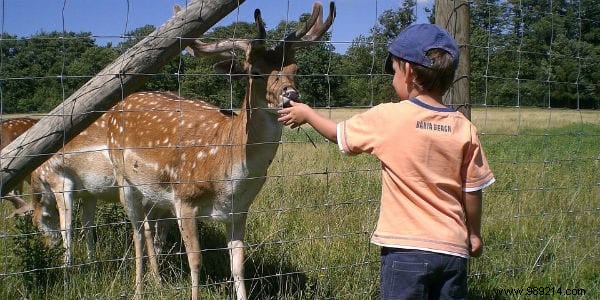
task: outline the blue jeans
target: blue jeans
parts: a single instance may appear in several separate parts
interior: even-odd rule
[[[418,250],[401,249],[382,247],[381,254],[381,299],[389,300],[394,299],[467,299],[467,258]]]

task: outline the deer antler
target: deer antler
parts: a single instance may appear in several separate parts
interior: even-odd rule
[[[330,11],[328,17],[324,23],[322,13],[323,9],[320,2],[315,2],[313,6],[313,10],[311,15],[305,23],[303,27],[290,34],[281,42],[276,46],[279,48],[288,45],[294,49],[306,46],[315,41],[321,38],[323,34],[327,31],[332,24],[336,14],[334,2],[330,2]]]
[[[219,56],[224,59],[230,59],[234,56],[232,52],[236,50],[247,51],[253,43],[254,47],[264,45],[266,40],[266,31],[264,22],[262,18],[260,9],[256,9],[254,13],[255,22],[257,26],[258,35],[254,40],[250,41],[243,39],[230,39],[213,43],[205,43],[199,40],[195,40],[193,44],[185,49],[193,56],[198,56],[201,54]],[[279,48],[288,46],[294,49],[306,46],[312,42],[320,39],[332,24],[336,14],[335,2],[330,2],[330,11],[327,19],[323,23],[323,10],[321,2],[315,2],[313,6],[312,14],[301,28],[290,34],[281,42],[275,48]],[[174,12],[177,13],[181,8],[175,7]]]
[[[316,22],[309,31],[302,39],[304,41],[314,41],[320,39],[322,36],[329,28],[332,24],[336,14],[335,2],[330,2],[330,12],[325,22],[323,22],[322,14],[319,14],[318,18]]]
[[[283,41],[298,41],[302,39],[310,30],[318,19],[322,17],[322,6],[320,2],[315,2],[313,6],[313,10],[311,16],[307,20],[302,28],[298,29],[297,31],[290,34]]]
[[[264,45],[266,41],[266,32],[265,25],[262,19],[260,10],[256,9],[254,13],[255,22],[257,26],[258,35],[254,40],[250,41],[243,39],[230,39],[213,43],[205,43],[199,40],[195,40],[192,46],[185,48],[189,53],[194,56],[201,54],[217,55],[224,59],[230,59],[234,57],[233,52],[235,50],[240,50],[246,52],[250,47],[252,43],[254,48],[255,47]],[[175,13],[179,11],[175,7]]]
[[[199,40],[195,40],[193,44],[185,49],[185,50],[193,56],[198,56],[202,54],[221,56],[221,57],[226,59],[230,59],[234,56],[232,51],[236,50],[247,51],[250,47],[250,43],[248,40],[236,39],[231,39],[227,40],[221,41],[214,43],[205,43]]]

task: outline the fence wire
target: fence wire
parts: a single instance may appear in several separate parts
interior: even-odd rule
[[[486,246],[482,257],[469,261],[469,296],[475,298],[503,297],[517,289],[546,288],[543,292],[569,289],[592,297],[598,294],[600,220],[600,120],[597,75],[589,70],[598,67],[599,43],[592,37],[599,22],[597,5],[589,1],[549,1],[543,5],[526,1],[469,1],[471,15],[470,64],[472,122],[479,128],[479,134],[497,182],[484,190],[483,238]],[[381,164],[371,156],[346,157],[308,126],[295,129],[284,128],[266,177],[266,182],[247,212],[230,209],[228,217],[246,215],[244,249],[245,285],[252,299],[367,299],[379,296],[379,247],[368,243],[378,215],[381,180]],[[46,205],[45,215],[59,214],[54,197],[73,193],[72,262],[65,264],[60,230],[52,229],[43,235],[31,216],[5,218],[15,210],[8,198],[0,203],[0,298],[95,298],[110,299],[134,296],[135,256],[131,225],[119,200],[103,201],[102,195],[65,179]],[[2,5],[2,38],[0,42],[0,117],[4,133],[12,130],[3,126],[19,117],[38,119],[133,44],[152,31],[132,26],[140,3],[133,1],[106,1],[106,7],[118,5],[123,18],[124,30],[105,34],[71,32],[73,1],[58,1],[60,26],[23,37],[12,33],[16,1],[3,0]],[[399,23],[428,22],[432,1],[407,1],[399,5],[397,1],[377,0],[365,11],[349,16],[351,3],[336,0],[338,16],[324,38],[307,49],[295,53],[301,71],[296,77],[303,99],[330,118],[339,122],[380,103],[395,101],[390,77],[382,71],[388,41],[402,28],[379,23],[384,15]],[[245,84],[237,81],[240,76],[233,71],[223,75],[212,70],[214,61],[193,58],[182,46],[180,55],[156,74],[130,74],[148,79],[145,90],[168,90],[183,98],[200,99],[212,103],[226,115],[240,114]],[[310,13],[310,2],[288,0],[275,3],[248,0],[202,39],[206,42],[250,38],[254,32],[253,8],[263,9],[268,32],[266,42],[269,46],[280,42],[302,22],[301,13]],[[226,227],[205,214],[197,217],[202,257],[201,296],[210,299],[236,298],[231,277]],[[158,217],[164,224],[165,239],[157,255],[162,282],[154,282],[149,274],[144,278],[143,298],[189,297],[191,284],[186,250],[177,226],[178,218],[171,215]],[[230,139],[220,144],[194,144],[183,131],[177,131],[175,145],[179,154],[191,149],[240,146],[240,142]],[[111,149],[79,148],[55,157],[65,165],[69,156],[84,159]],[[173,185],[228,183],[233,190],[237,182],[228,178],[169,181]],[[86,201],[99,198],[93,225],[86,224],[82,217]],[[353,22],[369,23],[369,31],[342,38]],[[182,121],[189,114],[201,114],[212,108],[205,107],[192,112],[181,105],[172,115]],[[93,235],[95,250],[93,257],[88,256],[85,235]],[[93,172],[98,160],[86,162],[84,170],[60,170],[64,172]],[[29,202],[37,194],[26,183],[21,197]],[[167,148],[159,142],[129,151]],[[48,235],[59,237],[57,244],[48,245]],[[190,170],[177,169],[180,179]],[[70,113],[65,111],[62,118],[68,123]],[[140,115],[151,110],[129,110]],[[150,132],[163,128],[138,128]],[[348,16],[353,21],[338,22]]]

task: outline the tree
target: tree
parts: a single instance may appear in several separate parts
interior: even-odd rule
[[[162,72],[155,74],[140,74],[136,76],[149,76],[151,77],[139,90],[160,91],[177,91],[179,86],[179,74],[182,73],[181,66],[182,66],[180,58],[173,60],[163,67]],[[127,37],[125,41],[119,43],[116,48],[120,50],[119,53],[120,55],[156,30],[155,25],[147,25],[137,28],[126,34]]]
[[[181,81],[181,91],[183,95],[204,100],[220,107],[225,108],[240,108],[245,92],[244,79],[240,76],[235,76],[235,74],[217,74],[212,66],[222,59],[218,57],[192,57],[188,54],[185,54],[182,61],[185,71]],[[206,33],[201,39],[203,42],[210,43],[230,38],[237,38],[250,39],[256,36],[256,25],[246,22],[236,22],[227,26],[217,27]],[[237,51],[236,55],[241,57],[245,54]]]
[[[59,103],[75,89],[69,82],[69,76],[68,67],[71,62],[77,59],[90,48],[95,46],[90,33],[56,32],[46,33],[42,32],[27,38],[13,40],[6,51],[8,55],[3,62],[2,77],[10,79],[3,85],[3,95],[4,101],[2,109],[6,113],[42,111],[47,111]]]
[[[521,67],[514,67],[514,62],[521,60],[522,56],[520,40],[511,23],[514,19],[509,8],[504,1],[494,0],[474,0],[471,6],[470,58],[471,62],[471,94],[472,104],[498,105],[501,101],[503,105],[515,105],[516,103],[507,103],[517,98],[514,92],[515,83],[506,79],[510,78],[525,78]]]
[[[415,0],[403,1],[402,6],[394,10],[387,10],[382,13],[378,20],[381,25],[372,28],[369,36],[360,36],[354,39],[345,56],[341,61],[343,66],[339,69],[345,74],[353,74],[346,77],[344,84],[341,88],[343,90],[342,95],[346,95],[347,99],[341,101],[345,103],[349,100],[355,105],[373,105],[385,102],[396,100],[396,95],[390,83],[390,76],[384,73],[384,64],[387,53],[387,48],[390,42],[405,28],[416,21],[413,13],[416,4]]]

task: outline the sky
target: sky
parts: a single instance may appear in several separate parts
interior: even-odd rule
[[[191,0],[2,0],[0,4],[1,20],[1,32],[26,37],[39,32],[63,31],[70,32],[91,32],[99,46],[111,42],[115,45],[120,41],[118,37],[137,28],[150,24],[158,28],[172,16],[172,7],[176,4],[184,6]],[[338,53],[344,53],[352,40],[360,35],[368,35],[371,28],[377,24],[377,18],[383,11],[397,8],[402,4],[403,0],[336,0],[337,15],[333,25],[330,29],[332,36],[331,40]],[[246,0],[243,4],[218,23],[215,26],[225,26],[237,21],[253,22],[254,9],[259,8],[268,29],[274,28],[281,20],[297,21],[301,14],[311,12],[313,0]],[[416,12],[418,22],[426,22],[425,7],[430,6],[434,0],[418,0]],[[324,8],[324,18],[329,11],[329,1],[322,1]]]

